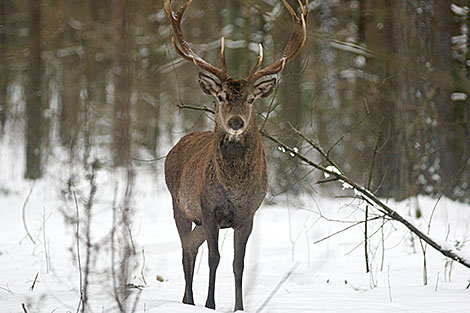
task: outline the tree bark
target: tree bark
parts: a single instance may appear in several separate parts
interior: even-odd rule
[[[75,156],[74,150],[78,141],[80,132],[83,126],[80,122],[82,101],[80,96],[81,88],[80,80],[83,69],[81,60],[76,49],[80,44],[80,34],[79,30],[72,27],[71,21],[67,18],[62,35],[62,44],[60,45],[64,55],[61,58],[61,70],[60,97],[59,132],[62,145],[68,149],[71,157]],[[71,1],[66,1],[63,10],[77,11],[77,9]]]
[[[6,21],[6,12],[7,6],[6,4],[7,0],[0,0],[0,135],[3,133],[7,117],[8,101],[7,86],[8,88],[8,70],[6,58],[6,38],[7,34]]]
[[[113,25],[115,50],[114,83],[114,108],[113,131],[113,140],[114,162],[114,166],[126,166],[130,160],[131,143],[130,132],[130,107],[132,88],[132,59],[131,54],[132,50],[131,37],[130,9],[131,3],[129,0],[113,0]]]
[[[31,47],[27,77],[26,100],[26,165],[25,178],[36,179],[42,177],[42,140],[43,108],[41,93],[42,70],[41,53],[41,0],[30,0],[31,28]]]
[[[458,173],[459,158],[457,154],[458,149],[456,145],[458,140],[454,110],[454,103],[451,99],[451,95],[453,91],[451,84],[436,84],[434,101],[436,106],[435,117],[438,126],[436,131],[437,141],[437,147],[439,159],[439,171],[441,188],[446,196],[452,197],[454,188],[458,182]],[[453,29],[453,18],[449,1],[433,0],[434,10],[433,37],[434,52],[433,57],[435,72],[446,77],[452,77],[452,69],[453,65],[452,56],[451,30]]]
[[[299,142],[298,137],[285,130],[289,129],[288,122],[296,127],[301,127],[302,119],[302,109],[301,72],[301,57],[297,57],[284,69],[283,74],[284,79],[279,82],[279,94],[281,105],[281,113],[279,116],[279,123],[280,127],[283,131],[281,137],[284,142],[293,147],[298,147]],[[275,175],[286,178],[276,182],[277,188],[276,193],[288,193],[294,195],[301,193],[301,189],[302,183],[299,183],[299,179],[304,175],[301,172],[301,166],[296,162],[291,159],[283,157],[282,155],[276,160],[277,166]]]

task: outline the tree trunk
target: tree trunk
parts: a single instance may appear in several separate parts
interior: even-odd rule
[[[373,175],[374,189],[379,187],[379,195],[387,197],[392,195],[397,187],[395,182],[396,168],[392,166],[394,162],[396,150],[391,136],[395,133],[395,121],[393,117],[394,108],[392,98],[393,89],[388,79],[391,75],[392,53],[393,49],[392,34],[392,24],[389,1],[361,0],[359,27],[359,39],[372,54],[372,57],[367,57],[364,69],[366,75],[358,85],[358,93],[364,97],[357,100],[359,104],[366,102],[372,115],[364,122],[370,122],[368,128],[374,130],[373,136],[378,137],[378,146],[382,148],[377,151],[375,167],[369,175]],[[385,42],[382,38],[390,38]],[[377,137],[371,141],[375,143]],[[370,151],[371,156],[375,153]]]
[[[452,197],[454,188],[458,182],[458,175],[457,175],[460,157],[456,154],[458,150],[456,145],[458,140],[454,110],[454,103],[451,99],[453,84],[442,82],[442,84],[435,84],[435,100],[436,113],[435,118],[437,122],[437,148],[439,159],[439,167],[440,183],[442,191],[447,196]],[[433,0],[434,10],[433,37],[434,54],[433,56],[434,70],[437,74],[443,77],[452,77],[452,69],[453,65],[452,56],[451,30],[453,29],[453,18],[449,2],[441,0]]]
[[[281,139],[292,147],[299,147],[299,142],[298,136],[293,135],[289,130],[289,123],[298,128],[302,127],[302,110],[303,112],[301,97],[302,93],[301,88],[301,61],[302,57],[298,56],[284,69],[283,76],[286,79],[282,79],[279,84],[279,94],[281,105],[281,111],[279,123],[282,132]],[[281,154],[277,162],[277,176],[282,178],[277,181],[278,193],[288,192],[289,194],[296,195],[301,192],[300,188],[303,184],[298,181],[303,176],[301,172],[302,167],[294,160]]]
[[[133,4],[128,0],[113,0],[113,23],[115,51],[115,64],[114,69],[115,73],[114,80],[114,90],[115,94],[114,99],[113,139],[114,163],[115,166],[126,166],[130,160],[131,143],[130,132],[130,107],[132,88],[132,46],[131,41],[130,6]]]
[[[41,20],[41,0],[30,0],[31,27],[31,52],[29,58],[29,63],[26,81],[27,81],[25,94],[26,98],[26,165],[25,178],[36,179],[42,177],[42,166],[41,162],[42,146],[42,139],[43,107],[41,93],[42,66],[41,61],[41,38],[40,34]]]
[[[82,31],[81,38],[83,46],[85,50],[85,59],[84,74],[86,81],[84,88],[86,88],[86,97],[83,110],[83,152],[83,165],[86,169],[90,164],[90,156],[93,143],[93,137],[101,135],[98,131],[107,127],[99,127],[99,123],[106,119],[102,118],[110,111],[106,98],[107,76],[111,69],[111,58],[108,54],[102,43],[103,39],[102,30],[109,27],[112,15],[109,9],[111,6],[111,0],[88,0],[86,3],[86,13],[89,17],[90,21]]]
[[[316,91],[319,95],[318,106],[319,104],[316,130],[321,145],[325,147],[331,147],[339,136],[343,134],[343,129],[340,121],[338,117],[340,110],[340,97],[338,85],[339,81],[335,64],[337,56],[335,51],[328,40],[319,40],[320,57],[320,62],[324,66],[323,70],[319,73],[318,82],[319,87]],[[334,26],[335,22],[334,15],[334,5],[329,1],[322,1],[320,7],[320,15],[321,19],[319,32],[334,33]],[[335,155],[342,159],[344,155],[344,146],[340,145],[334,151]]]
[[[397,189],[396,199],[403,199],[417,195],[417,178],[413,166],[416,162],[416,158],[414,145],[416,132],[415,117],[415,106],[413,92],[416,88],[416,80],[409,77],[412,71],[417,69],[415,59],[414,51],[412,44],[417,38],[414,32],[415,30],[411,21],[410,8],[407,2],[399,1],[392,1],[393,29],[393,41],[395,45],[395,58],[402,63],[394,69],[395,77],[393,80],[395,92],[394,102],[395,114],[396,157],[395,161],[397,172],[395,191]]]
[[[74,151],[79,138],[79,134],[83,126],[80,122],[82,101],[80,96],[81,88],[80,82],[82,69],[81,60],[76,49],[80,45],[79,30],[73,28],[71,23],[68,19],[64,26],[64,30],[62,34],[61,55],[61,75],[62,80],[60,84],[60,96],[59,131],[61,144],[69,150],[72,159],[75,155]],[[76,11],[73,3],[67,1],[63,9],[67,10]]]
[[[6,4],[7,0],[0,0],[0,135],[3,133],[7,117],[8,101],[7,86],[8,88],[8,70],[6,58],[6,45],[7,43],[6,38],[7,34],[6,21]]]

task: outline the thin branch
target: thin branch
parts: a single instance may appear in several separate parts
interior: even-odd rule
[[[50,263],[49,249],[48,248],[46,232],[46,222],[50,215],[46,218],[45,213],[45,207],[43,207],[42,224],[43,241],[45,258],[46,271],[47,275],[49,273]]]
[[[315,150],[319,152],[322,157],[341,172],[340,167],[329,157],[329,153],[325,153],[321,147],[320,146],[297,129],[289,122],[289,125],[292,131],[303,139],[312,146]]]
[[[179,109],[190,109],[198,111],[203,111],[208,112],[214,114],[215,114],[215,111],[211,109],[204,105],[201,107],[185,105],[181,103],[180,103],[176,105]]]
[[[335,177],[331,178],[330,178],[323,180],[318,181],[314,184],[321,184],[328,183],[336,181],[339,181],[339,179]]]
[[[33,183],[26,197],[22,207],[22,219],[24,228],[26,233],[28,237],[35,246],[36,244],[36,243],[33,238],[28,229],[26,221],[26,209],[28,202],[33,190],[35,184]]]
[[[131,160],[138,162],[148,163],[152,163],[155,162],[160,161],[166,158],[166,156],[162,156],[157,158],[151,159],[145,159],[133,158],[132,156]]]
[[[364,241],[362,241],[359,243],[351,249],[346,253],[345,254],[345,255],[349,255],[362,245],[364,244]],[[379,232],[382,228],[378,228],[378,229],[373,232],[373,233],[368,236],[368,239],[372,238],[373,236]],[[386,222],[392,221],[394,219],[386,219],[384,223]],[[381,226],[383,227],[384,224]],[[385,219],[385,216],[384,217]]]
[[[429,235],[431,226],[431,223],[436,209],[439,202],[443,196],[445,194],[441,193],[437,200],[438,201],[436,201],[431,213],[428,224],[427,234]]]
[[[263,123],[260,129],[263,130],[268,120],[270,115],[276,108],[276,106],[273,107],[274,102],[276,97],[276,95],[274,95],[271,100],[268,110],[265,117],[264,115],[264,118]]]
[[[80,220],[78,203],[76,195],[75,190],[72,189],[72,192],[74,199],[76,210],[77,217],[76,236],[76,237],[77,259],[79,271],[80,289],[80,298],[76,313],[77,312],[78,313],[82,304],[83,300],[83,289],[82,280],[83,282],[82,275],[81,261],[80,252],[80,241],[79,243],[80,238],[79,234],[80,226],[79,220]]]
[[[141,276],[143,281],[146,286],[147,284],[144,273],[145,269],[146,258],[145,257],[145,253],[144,249],[142,249],[142,253],[143,263],[141,269]]]
[[[37,281],[38,281],[39,271],[35,276],[34,280],[30,288],[30,291],[33,291]]]
[[[364,229],[364,248],[365,258],[366,268],[366,272],[367,274],[370,270],[369,265],[368,244],[368,223],[367,223],[369,212],[369,207],[370,206],[366,205],[365,212],[365,221],[366,221]],[[374,169],[377,152],[378,147],[379,143],[379,139],[381,134],[381,130],[377,135],[373,153],[371,164],[369,171],[369,173],[367,185],[367,189],[370,190],[372,179],[372,174]],[[382,123],[378,124],[381,125]],[[367,100],[366,103],[367,105]]]
[[[13,295],[14,295],[14,292],[9,289],[8,284],[7,287],[8,288],[0,287],[0,290],[3,290]]]
[[[368,111],[367,111],[365,116],[354,125],[347,130],[347,131],[342,134],[340,138],[338,138],[336,142],[329,148],[326,154],[329,155],[330,155],[331,151],[344,139],[344,137],[355,129],[362,124],[363,121],[369,116],[370,112]]]
[[[389,299],[391,303],[392,301],[392,293],[391,289],[390,276],[390,265],[388,265],[387,278],[388,283],[388,287]]]
[[[113,290],[115,300],[121,312],[123,312],[123,308],[119,298],[119,293],[117,289],[116,273],[115,266],[115,254],[116,250],[115,245],[115,240],[117,213],[116,214],[117,210],[116,204],[118,184],[116,183],[114,190],[114,196],[112,206],[112,217],[111,240],[111,270]]]
[[[312,243],[315,244],[316,244],[326,240],[332,237],[348,230],[354,227],[366,222],[367,221],[359,221],[342,229],[338,231],[314,242]],[[376,220],[383,217],[384,216],[377,216],[377,217],[367,220],[370,221]]]
[[[88,288],[89,284],[90,268],[92,260],[92,256],[91,256],[93,244],[92,245],[91,231],[92,211],[94,203],[94,199],[97,189],[95,181],[97,172],[100,166],[99,162],[96,158],[91,165],[91,173],[88,178],[89,178],[89,183],[90,189],[88,197],[86,200],[85,209],[84,214],[85,212],[84,228],[85,226],[85,242],[86,246],[85,255],[85,260],[82,295],[82,305],[81,312],[84,313],[87,308],[88,304]]]

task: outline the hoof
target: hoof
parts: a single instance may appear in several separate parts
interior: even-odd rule
[[[183,301],[181,301],[185,304],[192,305],[194,305],[194,303],[193,299],[189,299],[183,298]]]
[[[214,309],[215,311],[215,303],[213,302],[206,302],[205,308],[206,307],[210,309]]]
[[[243,306],[236,306],[234,310],[235,311],[244,311],[244,310]]]

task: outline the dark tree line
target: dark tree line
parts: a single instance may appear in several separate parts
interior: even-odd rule
[[[409,1],[342,0],[338,1],[311,1],[307,43],[300,56],[285,68],[274,97],[258,105],[258,111],[269,118],[264,127],[288,144],[315,158],[314,151],[289,132],[290,124],[321,143],[322,147],[338,160],[348,176],[367,185],[381,196],[402,199],[420,194],[443,195],[465,201],[470,200],[470,30],[469,0],[413,0]],[[171,33],[162,1],[138,0],[73,1],[69,0],[0,0],[0,114],[1,136],[15,136],[25,147],[25,177],[33,179],[41,177],[47,169],[49,156],[60,148],[67,157],[66,162],[88,165],[94,154],[105,155],[107,165],[123,166],[138,159],[151,159],[165,155],[170,144],[189,130],[210,128],[212,124],[202,113],[178,109],[175,104],[211,105],[197,87],[197,68],[177,57],[170,44]],[[266,62],[278,57],[286,43],[290,21],[280,2],[273,0],[194,0],[183,24],[195,51],[216,64],[220,37],[226,36],[229,73],[237,78],[245,76],[256,60],[258,42],[264,45]],[[269,156],[271,194],[310,192],[319,177],[266,141]]]

